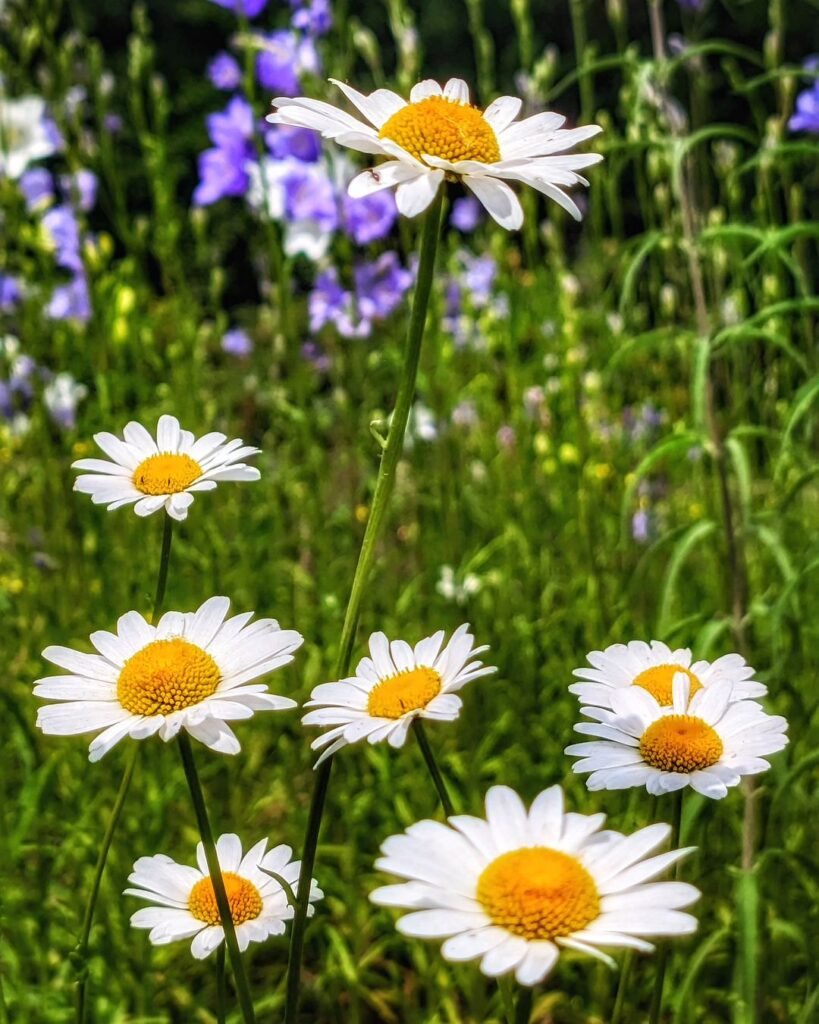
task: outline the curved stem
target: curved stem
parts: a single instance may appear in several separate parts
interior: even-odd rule
[[[657,956],[657,969],[648,1024],[659,1024],[661,1019],[663,999],[664,983],[669,954],[669,947],[667,942],[660,946]],[[678,843],[681,829],[683,798],[683,790],[678,790],[672,794],[674,805],[672,815],[672,829],[670,837],[670,849],[674,849]],[[675,866],[674,877],[679,873]]]
[[[188,733],[183,730],[178,735],[179,749],[192,800],[217,905],[231,962],[240,1006],[245,1024],[255,1024],[255,1017],[250,990],[239,948],[229,902],[225,888],[212,831]]]
[[[440,231],[443,205],[443,188],[439,188],[438,194],[426,214],[422,232],[417,280],[409,323],[401,378],[394,411],[383,452],[370,513],[360,551],[343,624],[336,669],[336,678],[341,678],[348,672],[363,595],[394,482],[413,399]],[[332,757],[328,757],[317,769],[301,862],[297,898],[290,944],[285,1012],[285,1024],[296,1024],[300,992],[301,965],[310,889],[321,822],[331,773]]]
[[[77,966],[78,973],[75,1024],[84,1024],[87,1005],[88,963],[88,949],[100,887],[110,849],[132,780],[139,753],[139,743],[135,743],[127,761],[98,856],[90,894],[86,905],[80,937],[72,956]],[[157,621],[165,595],[173,535],[173,520],[164,512],[163,534],[155,594],[151,618],[153,623]]]
[[[413,724],[413,730],[436,789],[446,817],[450,817],[456,813],[442,774],[436,761],[422,722],[420,718],[416,718]]]

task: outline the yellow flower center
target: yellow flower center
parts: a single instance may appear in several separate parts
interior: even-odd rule
[[[680,773],[691,773],[708,767],[718,762],[723,752],[723,744],[719,736],[712,727],[697,717],[686,715],[670,715],[657,720],[647,728],[640,741],[639,751],[646,764],[664,771]]]
[[[702,688],[702,684],[696,675],[680,665],[668,664],[663,664],[646,669],[635,678],[632,685],[638,686],[650,693],[661,706],[671,706],[673,702],[673,681],[676,674],[682,673],[688,676],[690,683],[690,697]]]
[[[249,881],[231,872],[221,872],[231,912],[233,923],[237,925],[256,918],[262,913],[263,901],[258,889]],[[202,879],[193,886],[188,899],[188,908],[193,917],[210,925],[220,925],[221,921],[213,885],[210,876]]]
[[[560,851],[545,847],[529,847],[503,854],[490,863],[478,880],[477,897],[494,924],[529,940],[543,940],[567,935],[584,928],[600,914],[600,900],[596,885],[591,875],[576,858]]]
[[[438,672],[428,667],[419,667],[414,669],[403,671],[377,684],[369,694],[368,703],[368,712],[371,716],[392,719],[398,719],[408,712],[424,708],[441,691],[441,678]]]
[[[434,96],[405,106],[390,117],[379,130],[379,138],[390,139],[419,160],[426,154],[453,162],[469,160],[491,163],[499,161],[501,156],[496,134],[481,112],[472,106],[438,96]]]
[[[151,456],[141,462],[134,471],[132,480],[136,488],[145,494],[155,496],[182,492],[202,474],[202,469],[196,461],[186,454],[159,453]]]
[[[165,715],[199,703],[216,691],[221,679],[220,670],[211,656],[195,644],[180,638],[153,641],[132,656],[123,666],[117,684],[117,697],[120,704],[132,714],[149,716],[161,714]]]

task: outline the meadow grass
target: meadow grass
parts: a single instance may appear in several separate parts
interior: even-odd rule
[[[686,800],[681,842],[698,846],[680,874],[702,888],[697,935],[675,944],[668,968],[668,1019],[683,1024],[809,1024],[818,1018],[816,649],[819,645],[816,283],[817,142],[786,132],[803,54],[786,32],[784,4],[774,2],[756,27],[756,47],[704,35],[680,53],[657,53],[641,12],[636,32],[613,16],[602,30],[584,3],[568,3],[577,50],[549,58],[532,4],[512,2],[515,45],[542,103],[604,126],[582,226],[527,195],[525,230],[512,236],[483,223],[466,244],[497,259],[496,302],[466,311],[473,340],[462,346],[440,325],[445,296],[434,288],[417,392],[436,429],[422,437],[413,425],[363,603],[354,659],[374,629],[413,640],[469,620],[499,673],[470,687],[459,722],[426,730],[458,807],[479,814],[485,789],[501,781],[528,798],[561,781],[575,810],[607,812],[611,827],[629,830],[672,813],[640,792],[589,794],[563,754],[579,714],[566,686],[588,651],[633,638],[658,638],[707,658],[741,649],[771,691],[765,707],[790,721],[790,743],[753,790]],[[0,434],[0,604],[5,657],[0,910],[0,1021],[72,1022],[77,940],[98,846],[129,750],[122,746],[91,766],[84,741],[38,734],[31,681],[47,673],[39,654],[50,643],[80,647],[129,608],[149,612],[163,523],[105,511],[72,492],[71,460],[93,454],[92,434],[171,412],[194,431],[220,430],[261,447],[259,483],[203,494],[175,537],[165,606],[189,610],[217,592],[305,634],[305,643],[277,689],[303,702],[314,685],[332,678],[350,584],[382,453],[370,425],[383,431],[397,385],[408,303],[364,341],[321,332],[322,368],[305,359],[307,261],[280,259],[279,228],[227,203],[191,212],[186,182],[196,148],[182,149],[148,16],[138,7],[118,98],[128,127],[120,145],[100,131],[91,150],[103,197],[84,253],[95,312],[88,324],[46,319],[36,292],[0,322],[37,361],[70,373],[90,389],[73,428],[61,429],[35,404],[26,431]],[[504,1021],[499,987],[473,967],[445,964],[434,944],[405,939],[366,895],[385,880],[372,867],[382,839],[440,810],[419,747],[410,742],[402,751],[359,745],[337,757],[315,874],[326,895],[306,933],[303,1020],[349,1024]],[[156,949],[128,923],[135,901],[120,895],[136,857],[161,851],[186,862],[199,836],[175,750],[146,742],[105,875],[90,949],[90,1019],[106,1023],[213,1022],[216,974],[179,944]],[[301,846],[313,780],[307,732],[293,713],[242,723],[240,758],[198,757],[215,829]],[[100,85],[101,46],[80,34],[58,43],[44,18],[25,27],[12,10],[0,70],[16,86],[40,77],[52,102],[79,78],[89,88],[88,118],[98,128],[113,99]],[[603,966],[566,956],[535,998],[534,1020],[573,1024],[609,1021],[618,977]],[[0,261],[32,281],[55,281],[53,266],[12,182],[0,178]],[[275,938],[246,955],[259,1021],[282,1019],[288,940]],[[362,16],[349,49],[341,26],[324,42],[326,71],[381,82]],[[412,13],[398,1],[387,6],[398,59],[385,78],[402,84],[423,76],[420,47],[400,44]],[[482,3],[466,3],[482,101],[499,90]],[[639,955],[630,969],[627,1022],[645,1019],[655,964]],[[253,355],[239,361],[219,350],[222,333],[237,318],[254,336]],[[88,165],[82,130],[63,119],[66,168]],[[450,229],[443,235],[440,270],[455,268],[464,238]],[[413,252],[417,225],[404,221],[397,232],[403,253]],[[336,263],[350,264],[350,242],[338,242]]]

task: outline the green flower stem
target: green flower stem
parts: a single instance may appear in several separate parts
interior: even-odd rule
[[[409,323],[401,378],[394,411],[383,452],[371,508],[360,551],[343,624],[335,678],[343,678],[349,669],[361,603],[391,494],[413,400],[441,225],[444,188],[440,188],[425,217],[422,232],[418,273]],[[301,862],[297,898],[290,943],[285,1014],[285,1024],[296,1024],[300,994],[301,966],[311,883],[319,834],[333,761],[330,756],[317,769]]]
[[[88,952],[90,939],[100,887],[111,845],[116,831],[132,780],[139,753],[139,743],[135,743],[129,755],[98,856],[92,885],[85,911],[79,941],[71,957],[77,965],[78,975],[75,1024],[84,1024],[87,1005],[88,963]],[[173,535],[173,520],[165,513],[160,559],[151,622],[156,623],[160,612],[166,588]]]
[[[533,1003],[533,989],[528,986],[521,986],[516,1005],[515,1020],[515,1024],[529,1024],[531,1016]]]
[[[249,985],[240,952],[229,902],[225,888],[212,831],[189,737],[185,730],[181,730],[178,736],[178,745],[196,817],[219,913],[230,958],[239,1002],[245,1024],[255,1024],[255,1015]]]
[[[660,946],[657,956],[657,964],[653,994],[649,1018],[649,1024],[659,1024],[661,1019],[665,976],[669,953],[668,940]],[[673,805],[672,818],[672,829],[670,839],[670,849],[674,849],[678,843],[681,829],[683,798],[683,790],[678,790],[672,794]],[[677,872],[675,867],[674,874],[676,878]]]
[[[226,1016],[225,959],[225,944],[221,943],[216,952],[216,1012],[217,1024],[225,1024]]]
[[[416,717],[412,727],[437,792],[446,817],[451,816],[456,813],[442,774],[436,761],[421,719]]]
[[[613,1009],[610,1024],[621,1024],[623,1017],[625,1007],[627,990],[634,958],[633,950],[627,950],[624,956],[618,981],[618,985]]]

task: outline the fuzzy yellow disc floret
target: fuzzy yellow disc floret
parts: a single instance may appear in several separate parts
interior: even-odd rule
[[[640,741],[639,750],[645,762],[651,766],[667,772],[690,773],[706,768],[718,762],[723,752],[723,743],[714,729],[704,721],[694,716],[684,715],[669,715],[655,721],[647,728]]]
[[[633,685],[641,687],[651,694],[661,706],[671,706],[673,702],[673,680],[679,672],[687,676],[690,684],[690,697],[702,688],[702,684],[697,676],[682,666],[673,664],[662,664],[646,669],[634,678]]]
[[[486,163],[499,162],[501,155],[496,134],[481,112],[472,106],[438,96],[434,96],[405,106],[390,117],[380,129],[379,138],[392,140],[420,161],[426,154],[452,162],[471,160]]]
[[[259,917],[263,908],[263,901],[258,889],[250,881],[230,872],[221,872],[234,926]],[[202,879],[193,886],[188,899],[188,908],[193,917],[210,925],[217,925],[221,923],[213,885],[210,876]]]
[[[132,656],[123,666],[117,684],[117,697],[121,705],[132,714],[150,716],[162,714],[167,715],[199,703],[216,691],[221,679],[221,673],[215,661],[206,651],[184,639],[177,637],[152,642]]]
[[[144,494],[154,496],[179,493],[183,491],[202,475],[202,469],[194,459],[185,454],[160,453],[151,456],[141,462],[134,471],[132,479],[135,487]]]
[[[371,716],[392,719],[398,719],[408,712],[423,708],[441,691],[441,678],[438,672],[428,667],[421,667],[399,673],[377,684],[369,694],[368,703],[368,712]]]
[[[477,898],[494,924],[528,940],[544,940],[567,935],[584,928],[600,914],[600,899],[593,877],[576,858],[561,851],[545,847],[530,847],[505,853],[490,863],[480,876],[477,888]]]

